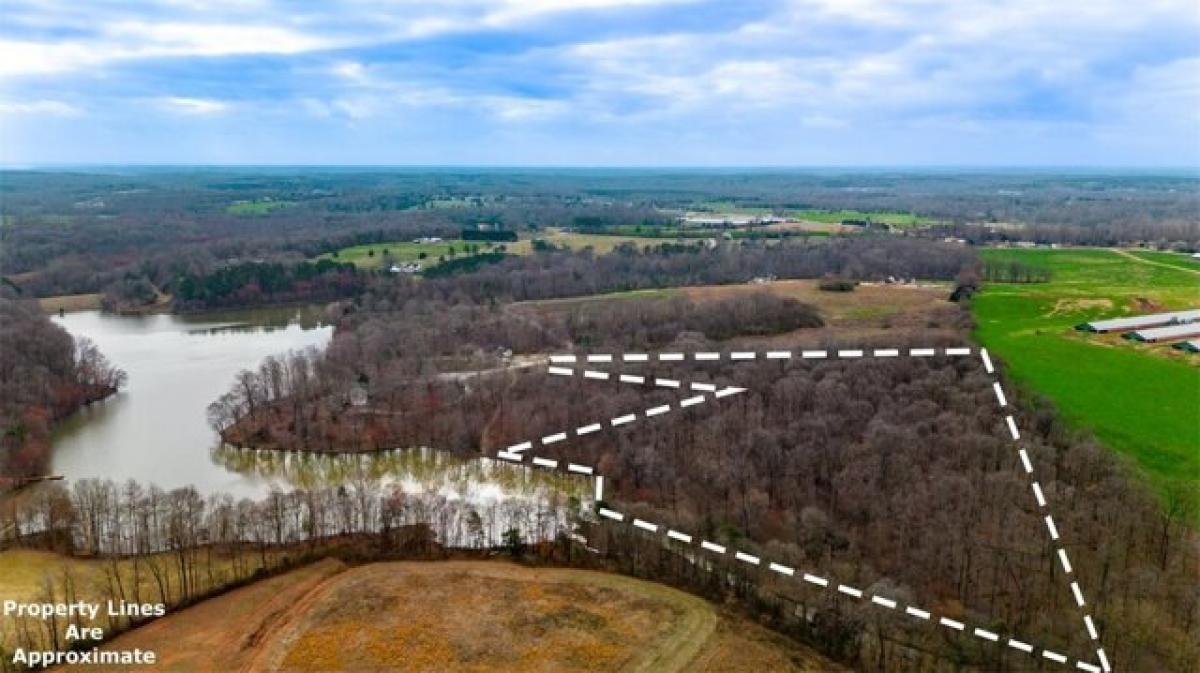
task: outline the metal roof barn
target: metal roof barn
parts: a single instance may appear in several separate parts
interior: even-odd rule
[[[1102,333],[1114,331],[1121,331],[1168,325],[1172,325],[1200,321],[1200,309],[1188,310],[1123,318],[1095,321],[1084,323],[1075,328],[1079,330]]]
[[[1168,340],[1173,340],[1200,336],[1200,323],[1188,323],[1184,324],[1128,332],[1124,337],[1138,341],[1151,343]]]
[[[1193,353],[1200,353],[1200,338],[1181,342],[1174,345],[1174,348]]]

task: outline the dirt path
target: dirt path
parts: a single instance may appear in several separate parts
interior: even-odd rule
[[[1183,267],[1145,259],[1132,254],[1129,251],[1117,248],[1109,248],[1109,250],[1117,254],[1142,264],[1157,266],[1193,274],[1200,275],[1200,269],[1190,269]]]

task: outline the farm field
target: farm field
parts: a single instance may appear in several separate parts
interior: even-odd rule
[[[790,215],[801,220],[814,222],[840,224],[844,220],[869,220],[873,222],[891,225],[897,227],[914,227],[934,223],[933,219],[908,213],[890,211],[872,212],[849,209],[834,210],[806,209],[790,213]]]
[[[605,573],[563,569],[529,568],[496,561],[388,562],[346,569],[338,562],[328,560],[215,598],[120,637],[108,647],[154,649],[168,654],[170,670],[196,672],[234,670],[275,671],[392,670],[421,671],[837,671],[843,669],[807,650],[694,596],[657,584]]]
[[[294,201],[263,199],[249,201],[238,201],[231,204],[226,207],[226,212],[231,215],[248,216],[259,216],[266,215],[275,210],[296,205]]]
[[[825,322],[825,327],[808,328],[773,336],[752,338],[754,348],[820,347],[831,340],[841,345],[888,345],[907,336],[919,336],[924,339],[944,338],[962,340],[965,336],[957,323],[958,307],[947,300],[952,288],[945,283],[926,283],[910,285],[861,284],[852,292],[829,292],[820,290],[816,280],[780,280],[770,282],[639,290],[561,299],[541,300],[519,303],[544,312],[569,312],[590,304],[683,297],[700,303],[738,298],[764,292],[814,305]]]
[[[502,245],[505,253],[523,255],[532,253],[532,236],[513,242],[497,242],[491,247],[488,242],[453,239],[437,243],[415,243],[410,240],[385,242],[353,246],[340,249],[334,253],[323,254],[319,258],[353,263],[361,269],[382,269],[385,253],[389,254],[395,263],[420,262],[424,268],[435,266],[441,257],[449,257],[452,250],[456,256],[470,254],[470,250],[489,252],[499,250]],[[597,254],[606,254],[623,243],[633,243],[639,245],[658,245],[665,241],[660,238],[584,234],[551,229],[535,237],[557,246],[578,250],[588,247],[593,248]]]
[[[1007,371],[1018,383],[1050,398],[1069,424],[1091,430],[1105,445],[1131,458],[1161,494],[1173,488],[1194,489],[1200,482],[1200,429],[1194,419],[1200,404],[1200,360],[1162,344],[1135,344],[1116,335],[1098,335],[1074,331],[1073,326],[1089,320],[1200,307],[1200,277],[1174,264],[1178,256],[1144,251],[1129,252],[1100,249],[1033,250],[989,249],[981,252],[987,262],[1017,262],[1051,270],[1050,282],[1027,284],[988,284],[973,302],[977,339],[1005,361]]]

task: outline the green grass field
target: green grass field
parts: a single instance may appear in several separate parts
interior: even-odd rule
[[[230,204],[225,208],[228,214],[243,216],[261,216],[266,215],[275,210],[292,206],[296,203],[292,201],[265,199],[250,201],[238,201]]]
[[[981,255],[989,262],[1018,262],[1051,270],[1050,282],[1030,284],[988,284],[973,302],[977,340],[1004,359],[1007,372],[1018,384],[1049,397],[1070,425],[1090,429],[1103,444],[1131,458],[1161,493],[1174,481],[1190,489],[1200,485],[1200,357],[1185,354],[1162,344],[1136,344],[1113,335],[1099,335],[1074,331],[1073,326],[1092,319],[1128,316],[1200,306],[1200,276],[1173,263],[1182,260],[1178,255],[1140,251],[1134,253],[1097,249],[987,249]]]
[[[869,220],[898,227],[914,227],[934,223],[931,218],[906,213],[890,211],[878,212],[869,212],[857,210],[831,210],[807,209],[791,213],[795,217],[803,220],[826,223],[839,223],[845,220]]]
[[[493,247],[482,241],[447,240],[440,243],[414,243],[410,241],[395,241],[361,245],[339,249],[336,253],[325,253],[318,258],[353,263],[362,269],[377,269],[383,266],[386,251],[395,263],[420,262],[425,269],[437,265],[442,257],[450,258],[451,248],[457,256],[469,254],[468,245],[480,252],[498,251],[501,245],[508,254],[524,255],[532,253],[532,241],[527,237],[515,242],[499,242]],[[640,246],[661,244],[665,239],[644,237],[582,234],[551,229],[536,237],[558,246],[577,250],[590,247],[598,254],[607,254],[622,243],[631,242]]]

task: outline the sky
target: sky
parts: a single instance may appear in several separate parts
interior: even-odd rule
[[[280,1],[276,0],[0,0],[0,164],[119,164],[657,166],[995,166],[1200,167],[1200,3],[1195,0],[949,0],[446,0],[434,3],[387,0]]]

